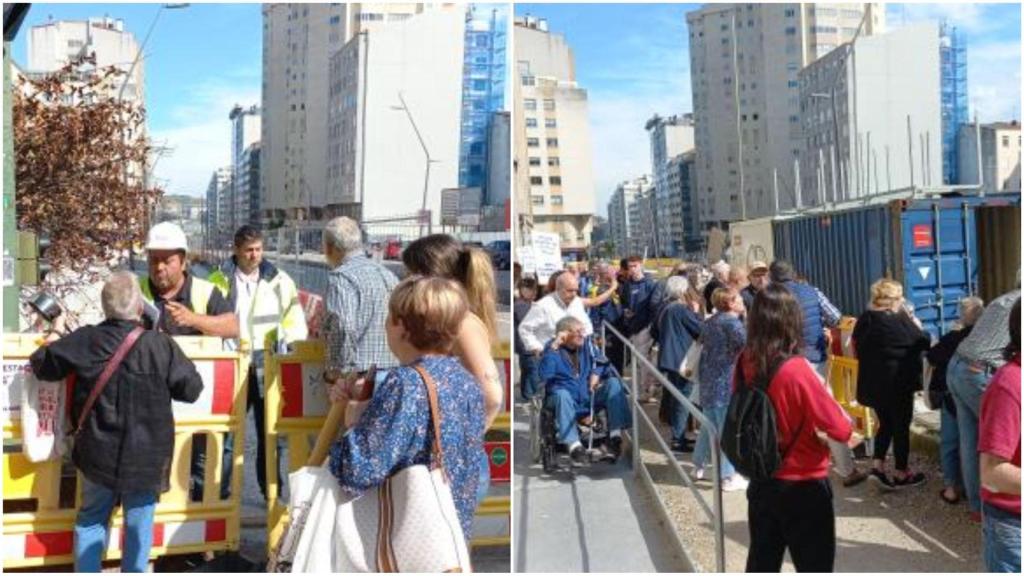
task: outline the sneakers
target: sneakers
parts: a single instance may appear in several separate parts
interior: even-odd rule
[[[746,490],[749,484],[749,481],[739,474],[734,474],[734,475],[725,480],[722,484],[722,488],[723,492],[734,492]]]
[[[892,491],[896,489],[895,485],[893,483],[885,473],[877,469],[872,469],[868,476],[868,480],[873,484],[881,491],[886,492]]]
[[[923,484],[926,480],[926,476],[920,472],[916,472],[908,475],[904,478],[894,478],[892,482],[896,488],[900,488],[916,486]]]
[[[694,450],[694,443],[689,441],[685,439],[679,440],[673,440],[670,445],[671,451],[677,453],[692,453]]]
[[[697,468],[694,474],[694,479],[697,481],[703,481],[705,478],[705,469],[702,467],[698,468]]]
[[[849,475],[843,478],[842,481],[843,486],[847,488],[852,487],[862,482],[868,478],[868,474],[863,472],[858,469],[854,469],[854,471]]]
[[[570,457],[574,465],[582,466],[587,463],[587,453],[585,449],[580,445],[576,445],[570,452]]]

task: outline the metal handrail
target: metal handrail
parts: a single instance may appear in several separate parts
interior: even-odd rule
[[[632,411],[633,467],[635,473],[639,471],[641,466],[639,444],[639,423],[642,418],[657,442],[658,447],[671,464],[671,468],[675,471],[692,493],[714,527],[715,535],[716,572],[725,572],[725,564],[723,499],[721,487],[721,471],[720,464],[722,457],[718,434],[714,424],[653,365],[626,337],[613,327],[603,322],[602,327],[602,353],[607,343],[607,332],[610,331],[631,353],[633,360],[631,364],[631,390],[629,394]],[[664,390],[689,409],[689,413],[700,422],[710,435],[712,460],[713,510],[707,504],[692,480],[675,458],[668,444],[659,432],[656,425],[644,411],[640,410],[639,397],[639,378],[638,361],[640,366],[650,372],[662,385]],[[667,508],[660,495],[655,491],[655,499],[667,516]]]

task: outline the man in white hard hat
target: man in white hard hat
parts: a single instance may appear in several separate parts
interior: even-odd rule
[[[139,277],[140,288],[147,305],[147,327],[173,335],[206,335],[224,338],[237,338],[239,334],[238,319],[224,295],[214,284],[193,276],[186,271],[187,240],[182,228],[171,222],[163,222],[152,227],[148,233],[146,245],[149,275]]]

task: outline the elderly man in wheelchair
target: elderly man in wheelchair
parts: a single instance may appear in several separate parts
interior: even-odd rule
[[[540,420],[540,448],[545,470],[553,469],[556,454],[560,448],[566,452],[574,465],[583,465],[593,458],[593,443],[597,436],[605,437],[603,459],[614,462],[620,457],[622,449],[622,429],[630,425],[630,412],[623,386],[613,369],[586,334],[582,321],[567,315],[556,324],[556,336],[546,346],[538,368],[539,378],[545,389],[544,404]],[[606,413],[602,427],[595,415],[602,411]],[[581,437],[581,431],[586,434],[590,450],[584,447]]]

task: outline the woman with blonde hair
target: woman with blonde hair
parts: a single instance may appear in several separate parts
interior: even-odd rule
[[[873,466],[869,479],[883,490],[891,490],[924,483],[924,474],[909,470],[910,426],[913,415],[913,393],[922,389],[922,355],[930,346],[930,337],[915,317],[904,299],[902,285],[892,279],[880,279],[871,286],[871,300],[867,310],[859,316],[852,336],[859,363],[857,390],[857,402],[874,409],[880,421],[880,426],[875,442]],[[895,460],[895,473],[891,480],[885,471],[885,459],[891,443]]]

